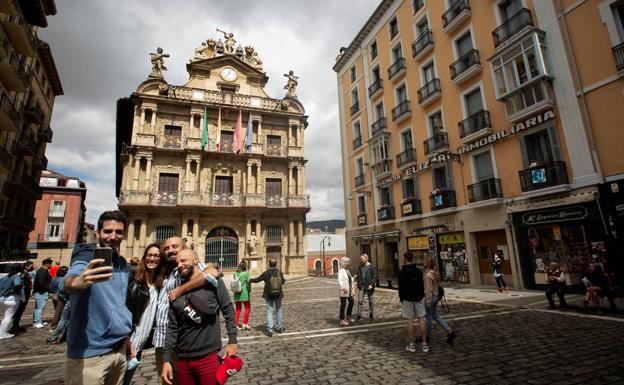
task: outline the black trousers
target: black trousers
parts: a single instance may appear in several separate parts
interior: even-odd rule
[[[556,293],[559,299],[560,305],[563,308],[567,308],[567,304],[565,299],[566,285],[561,285],[557,288],[554,288],[549,286],[547,290],[546,291],[546,296],[548,301],[551,308],[555,308],[555,304],[553,298],[553,294],[555,294]]]
[[[29,297],[26,297],[24,302],[22,302],[19,304],[17,309],[13,317],[13,328],[18,328],[22,316],[28,303]]]
[[[504,280],[503,275],[499,275],[501,276],[495,277],[498,288],[506,288],[507,286],[505,281]]]
[[[349,318],[352,314],[352,311],[354,303],[354,300],[352,296],[348,297],[340,297],[340,303],[341,301],[340,308],[339,319],[344,321],[345,317],[345,307],[346,309],[346,314]],[[348,305],[347,307],[347,303],[348,301]]]

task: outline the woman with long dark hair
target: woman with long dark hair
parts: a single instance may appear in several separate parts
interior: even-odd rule
[[[124,384],[130,384],[135,371],[139,364],[143,350],[151,347],[151,342],[154,330],[157,306],[158,294],[163,285],[166,269],[165,259],[161,256],[159,243],[152,243],[146,247],[136,271],[130,277],[127,292],[126,304],[132,315],[133,330],[130,337],[130,341],[134,350],[130,358],[124,378]]]

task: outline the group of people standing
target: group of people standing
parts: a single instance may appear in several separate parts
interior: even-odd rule
[[[439,286],[440,280],[440,274],[432,257],[425,264],[425,275],[416,264],[412,253],[408,252],[404,255],[405,262],[399,274],[399,288],[398,292],[401,305],[401,314],[407,321],[408,343],[405,350],[415,353],[417,340],[421,342],[421,350],[425,353],[429,351],[429,344],[431,340],[433,320],[437,322],[447,334],[447,343],[452,344],[457,336],[437,312],[437,306],[443,295],[443,289]],[[349,258],[343,257],[339,263],[340,267],[338,277],[340,304],[339,317],[341,326],[349,326],[353,324],[352,314],[355,292],[357,291],[358,302],[356,312],[356,321],[360,321],[365,297],[368,298],[369,319],[374,320],[374,303],[373,296],[378,277],[377,271],[369,261],[368,254],[362,254],[356,277],[352,276],[349,268],[350,262]],[[419,339],[415,334],[415,321],[419,326]]]

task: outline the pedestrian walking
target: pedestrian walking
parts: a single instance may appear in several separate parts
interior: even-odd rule
[[[14,337],[14,334],[9,333],[9,329],[11,328],[13,321],[13,316],[19,305],[24,300],[23,285],[23,281],[20,273],[22,266],[19,264],[15,264],[10,267],[9,274],[1,279],[0,280],[0,301],[6,308],[3,319],[0,323],[0,339],[5,339]]]
[[[425,315],[426,317],[423,274],[414,262],[414,255],[410,252],[406,252],[404,255],[405,262],[399,274],[398,285],[399,283],[399,298],[401,303],[402,317],[407,320],[407,324],[408,344],[405,349],[409,352],[416,352],[416,344],[414,320],[418,320],[422,352],[427,353],[429,349],[426,336],[426,332]]]
[[[432,334],[432,323],[434,319],[437,322],[447,334],[447,343],[452,344],[456,337],[456,334],[451,329],[446,322],[437,312],[437,305],[441,298],[440,291],[440,274],[435,262],[434,258],[429,258],[425,264],[425,295],[426,319],[426,328],[427,342],[430,341]]]
[[[56,276],[52,280],[50,286],[50,292],[52,295],[52,299],[54,306],[55,312],[50,325],[50,329],[54,330],[56,327],[59,321],[67,300],[68,299],[66,295],[62,293],[62,288],[64,276],[67,274],[68,268],[67,266],[61,266],[58,270]]]
[[[566,284],[564,272],[559,268],[558,264],[554,261],[551,261],[545,276],[546,282],[548,286],[545,294],[549,304],[550,309],[556,309],[555,304],[552,296],[556,293],[559,299],[560,306],[562,310],[567,310],[567,303],[565,299]]]
[[[218,353],[221,349],[221,336],[219,318],[219,311],[224,315],[228,338],[228,343],[226,347],[226,356],[232,359],[238,354],[237,333],[234,317],[234,310],[226,287],[223,280],[218,280],[217,287],[207,285],[182,294],[172,303],[168,313],[169,320],[167,326],[166,338],[163,358],[164,362],[161,377],[166,384],[173,384],[172,354],[175,352],[177,356],[177,379],[179,385],[215,385],[219,368]],[[193,250],[183,249],[177,255],[177,272],[186,283],[195,278],[204,279],[198,265],[198,257]]]
[[[217,286],[218,271],[212,267],[208,267],[201,263],[198,263],[198,268],[203,274],[196,277],[198,279],[183,280],[178,271],[176,259],[178,253],[186,249],[186,245],[180,236],[174,236],[165,240],[161,247],[161,258],[164,258],[165,266],[165,277],[163,286],[158,295],[154,335],[152,341],[155,348],[155,355],[157,372],[162,374],[164,349],[169,315],[170,302],[174,301],[182,295],[187,292],[204,286],[207,281],[215,287]],[[177,355],[172,351],[170,358],[172,363],[173,377],[173,383],[177,384]]]
[[[339,318],[341,326],[350,326],[353,322],[351,318],[354,303],[353,292],[353,279],[349,270],[348,269],[350,262],[350,258],[344,257],[340,259],[339,265],[340,267],[338,276],[339,290],[340,305]]]
[[[495,278],[498,288],[498,292],[502,294],[503,288],[509,294],[510,290],[507,286],[503,276],[503,271],[502,267],[503,263],[503,259],[498,255],[497,251],[492,258],[492,266],[493,274]]]
[[[20,321],[24,311],[25,311],[29,298],[30,300],[33,284],[33,280],[30,273],[34,270],[34,265],[32,261],[26,261],[22,267],[21,274],[23,285],[24,301],[21,301],[18,305],[18,307],[13,317],[13,324],[10,333],[14,334],[20,332],[24,332],[26,329],[20,326]]]
[[[68,385],[99,384],[121,385],[126,368],[127,341],[132,327],[131,313],[126,306],[126,297],[128,282],[127,262],[119,253],[120,244],[123,240],[127,225],[127,217],[121,211],[106,211],[99,216],[97,227],[97,244],[81,244],[73,250],[71,266],[64,280],[63,292],[70,296],[71,315],[67,332],[67,356],[64,383]],[[104,258],[94,258],[96,252]]]
[[[152,341],[158,303],[158,296],[164,282],[166,266],[164,258],[161,258],[160,245],[156,243],[152,243],[145,248],[143,255],[133,273],[130,273],[126,300],[126,304],[132,315],[132,333],[130,337],[130,354],[123,382],[125,385],[129,385],[136,370],[141,361],[143,351],[152,346]]]
[[[48,270],[49,270],[52,264],[52,259],[47,258],[42,261],[42,266],[37,270],[34,281],[33,287],[33,291],[35,299],[35,308],[33,312],[33,326],[36,328],[43,328],[47,323],[42,321],[42,316],[49,296],[50,286],[52,278]]]
[[[249,274],[247,270],[247,265],[245,261],[239,263],[237,270],[233,276],[234,279],[231,284],[231,288],[234,294],[235,308],[235,321],[237,329],[250,330],[249,321],[251,307],[250,303],[251,285],[249,281]],[[242,309],[244,305],[244,313],[242,327],[239,322]]]
[[[266,303],[266,313],[267,323],[266,336],[273,337],[273,331],[281,334],[285,329],[283,322],[282,301],[284,296],[283,291],[283,285],[285,281],[283,274],[277,267],[277,261],[272,258],[269,261],[269,268],[258,277],[250,279],[250,283],[264,282],[263,297]],[[273,323],[273,312],[274,308],[276,312],[276,322],[274,327]]]
[[[358,269],[356,284],[358,291],[358,304],[356,314],[356,320],[358,321],[361,319],[364,296],[367,296],[369,308],[369,317],[372,321],[374,318],[374,307],[373,296],[376,283],[378,279],[378,274],[376,268],[369,262],[369,258],[367,254],[362,254],[360,257],[360,265]]]

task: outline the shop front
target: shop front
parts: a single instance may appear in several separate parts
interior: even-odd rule
[[[435,242],[433,243],[434,249],[430,250],[429,236],[425,235],[417,235],[415,236],[410,236],[406,237],[407,247],[408,251],[414,255],[414,261],[419,267],[424,268],[424,264],[427,258],[431,256],[435,256]]]
[[[581,285],[582,274],[593,257],[601,259],[606,257],[606,238],[605,225],[601,218],[599,210],[595,202],[588,202],[513,214],[513,220],[516,230],[517,240],[525,286],[532,288],[546,284],[544,276],[550,262],[557,262],[565,271],[568,285]]]
[[[470,283],[468,261],[467,259],[465,237],[463,232],[450,232],[437,234],[437,244],[440,272],[443,280],[447,281],[463,283]]]

